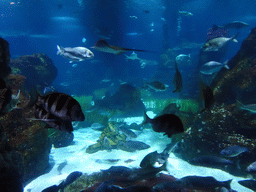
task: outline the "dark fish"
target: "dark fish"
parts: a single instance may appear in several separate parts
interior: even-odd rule
[[[246,27],[247,27],[250,25],[244,22],[239,21],[235,21],[230,23],[229,23],[222,26],[223,28],[228,29],[240,29]]]
[[[153,189],[160,191],[169,191],[173,192],[171,191],[176,192],[185,192],[189,191],[185,188],[179,185],[179,184],[172,181],[173,182],[164,181],[166,182],[159,183],[154,186]]]
[[[213,190],[218,187],[224,187],[228,189],[231,189],[230,186],[231,181],[232,183],[232,178],[231,180],[223,181],[218,181],[214,178],[209,176],[208,177],[194,176],[187,176],[180,179],[178,179],[175,181],[173,182],[185,188],[197,190]]]
[[[229,165],[234,165],[234,162],[226,159],[215,156],[205,156],[207,155],[204,156],[196,157],[190,160],[189,159],[189,163],[193,165],[209,167],[214,168],[218,168],[222,166]]]
[[[238,145],[234,145],[236,146],[230,146],[224,149],[219,153],[222,155],[228,157],[235,157],[245,152],[249,152],[249,151],[246,147],[242,147]]]
[[[82,174],[82,172],[77,171],[73,171],[75,172],[70,173],[67,177],[59,186],[60,189],[63,189],[78,179]]]
[[[103,39],[99,40],[98,40],[93,47],[90,47],[102,52],[111,53],[117,55],[119,55],[125,52],[130,51],[135,51],[146,52],[148,51],[135,49],[124,48],[111,45],[110,45]]]
[[[58,187],[60,186],[55,185],[48,187],[41,191],[44,192],[58,192],[60,188]]]
[[[155,163],[158,162],[160,164],[162,164],[167,161],[168,157],[169,157],[169,153],[177,146],[177,142],[173,147],[171,144],[168,144],[162,153],[158,153],[157,151],[152,152],[146,155],[142,160],[140,164],[140,167],[144,168],[153,167],[154,167]]]
[[[175,61],[175,68],[176,72],[174,77],[173,82],[175,89],[173,92],[181,92],[183,84],[183,82],[181,74],[178,70],[177,65],[176,59]]]
[[[254,191],[256,191],[256,181],[251,179],[247,180],[242,180],[238,181],[239,184],[250,189]]]
[[[63,161],[65,162],[60,163],[57,168],[57,170],[59,173],[60,176],[61,172],[66,165],[67,165],[67,161]]]
[[[133,152],[137,150],[142,150],[147,149],[151,146],[139,141],[135,141],[129,140],[130,141],[119,142],[117,147],[120,149],[125,150],[123,151]]]
[[[39,120],[46,122],[50,127],[55,128],[61,131],[66,131],[70,133],[73,131],[73,127],[71,121],[65,121],[55,116],[48,112],[43,108],[38,106],[39,105],[35,105],[34,107],[35,111],[35,117]]]
[[[48,112],[63,120],[68,121],[84,121],[85,117],[83,113],[80,105],[75,99],[68,95],[63,93],[57,92],[56,93],[52,93],[44,96],[38,96],[37,105],[42,107]]]
[[[256,173],[256,162],[254,162],[250,164],[246,169],[247,172],[252,173]]]
[[[166,167],[167,163],[167,161],[160,167],[154,167],[140,168],[136,168],[132,169],[132,171],[130,175],[129,175],[127,179],[130,181],[134,181],[143,180],[149,178],[153,178],[157,176],[155,175],[161,171],[165,171],[163,170],[167,171]]]
[[[108,187],[113,181],[113,179],[109,180],[111,181],[105,181],[102,183],[101,184],[98,188],[97,186],[97,189],[93,192],[107,192]]]
[[[201,91],[203,96],[204,102],[204,106],[205,108],[200,111],[202,112],[206,110],[209,110],[211,108],[215,101],[212,89],[208,86],[205,86],[202,80],[200,81],[201,87]]]
[[[0,78],[0,115],[3,115],[5,112],[6,106],[11,102],[12,98],[12,92],[10,88],[7,88],[6,84],[4,80]]]
[[[152,127],[155,132],[164,132],[164,135],[166,135],[170,138],[172,135],[173,134],[181,133],[184,132],[184,128],[181,119],[177,116],[173,114],[166,114],[156,117],[153,119],[149,118],[144,110],[144,120],[142,124],[142,125],[145,124],[149,123],[152,124]]]
[[[166,86],[162,83],[158,81],[153,81],[151,82],[145,82],[145,85],[156,91],[165,91],[166,90]]]
[[[67,47],[65,48],[58,45],[57,46],[57,50],[58,48],[57,55],[61,55],[70,60],[70,63],[74,62],[73,61],[77,62],[84,61],[84,60],[93,58],[94,56],[93,52],[88,49],[84,47],[73,47],[75,48]]]
[[[118,127],[118,131],[121,132],[127,136],[133,138],[137,138],[137,136],[134,132],[127,128],[123,125],[122,125]]]
[[[103,174],[104,177],[111,177],[109,176],[113,177],[117,176],[124,177],[130,175],[130,174],[132,171],[133,170],[129,168],[124,166],[111,166],[109,169],[105,170],[101,170]]]
[[[123,192],[155,192],[157,191],[149,187],[145,186],[133,185],[135,186],[131,186],[123,188],[120,190],[118,191]]]

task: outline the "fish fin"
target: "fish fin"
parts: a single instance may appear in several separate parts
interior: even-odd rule
[[[242,103],[237,100],[236,101],[236,106],[238,109],[242,109],[244,106]]]
[[[150,123],[151,120],[146,113],[146,111],[144,111],[144,119],[140,126],[144,125],[145,124]]]
[[[57,46],[57,55],[59,55],[63,52],[65,51],[64,48],[58,45]]]
[[[236,39],[239,33],[236,33],[231,39],[233,42],[238,43],[237,39]]]
[[[226,69],[230,69],[228,65],[226,64],[228,64],[228,60],[226,60],[223,64]]]
[[[230,185],[232,181],[232,179],[228,180],[223,182],[223,183],[225,186],[224,187],[228,189],[231,189]]]

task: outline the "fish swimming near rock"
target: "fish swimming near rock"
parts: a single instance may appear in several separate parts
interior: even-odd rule
[[[156,91],[165,91],[167,89],[165,85],[165,84],[162,83],[158,81],[153,81],[151,82],[145,82],[145,86],[146,86]]]
[[[173,93],[176,92],[181,92],[183,84],[183,82],[181,74],[178,70],[177,66],[177,62],[175,60],[175,68],[176,72],[174,77],[173,82],[175,89],[173,92]]]
[[[63,93],[57,92],[53,93],[51,93],[47,95],[39,95],[36,103],[37,105],[42,107],[48,112],[65,121],[84,121],[85,117],[83,113],[80,105],[74,98],[69,95]]]
[[[189,161],[190,164],[198,166],[203,166],[213,168],[219,168],[223,167],[227,165],[235,165],[233,161],[223,158],[215,156],[211,156],[206,155],[202,156],[196,157],[190,160]]]
[[[93,58],[94,56],[93,52],[87,48],[83,47],[73,47],[75,48],[67,47],[65,48],[58,45],[57,46],[57,50],[58,48],[57,55],[65,56],[64,57],[70,60],[69,62],[71,63],[75,61],[75,62],[79,62],[84,61],[84,60]]]
[[[242,147],[238,145],[233,145],[235,146],[230,146],[224,149],[219,153],[222,155],[228,157],[234,157],[238,156],[243,153],[248,152],[250,151],[245,147]]]
[[[43,108],[38,106],[39,105],[35,105],[34,107],[35,111],[35,118],[37,119],[31,119],[34,120],[40,120],[46,122],[50,127],[55,128],[61,131],[66,131],[70,133],[73,131],[73,127],[71,121],[65,121],[59,118],[48,112]]]
[[[164,135],[166,135],[170,138],[173,134],[183,133],[184,131],[184,127],[182,122],[180,118],[177,116],[173,114],[164,114],[160,116],[156,117],[152,119],[148,117],[145,111],[144,112],[144,120],[141,125],[143,125],[149,123],[151,124],[154,131],[157,132],[164,132]]]
[[[228,23],[220,27],[222,27],[226,29],[239,29],[244,28],[249,26],[249,24],[241,21],[233,21],[235,22]]]
[[[117,55],[119,55],[125,52],[130,51],[149,52],[148,51],[136,49],[132,49],[119,47],[112,45],[110,45],[103,39],[99,40],[98,40],[93,47],[90,48],[92,48],[99,51],[103,52],[110,53]]]
[[[175,181],[173,182],[178,185],[188,189],[201,190],[213,190],[218,187],[224,187],[230,190],[231,189],[230,185],[232,181],[232,178],[231,180],[223,181],[218,181],[213,177],[209,176],[205,177],[199,176],[187,176],[180,179],[178,179]]]
[[[228,60],[227,59],[224,63],[220,63],[215,61],[210,61],[201,66],[200,73],[207,75],[211,75],[220,71],[223,67],[227,69],[229,69],[228,65],[226,64],[228,64]]]
[[[64,188],[71,184],[72,183],[79,178],[82,174],[82,172],[77,171],[73,171],[75,172],[70,173],[63,182],[62,181],[59,185],[55,185],[48,187],[41,192],[58,192],[60,190],[62,192],[63,192]]]
[[[247,179],[249,180],[242,180],[238,181],[239,184],[254,191],[256,191],[256,181],[252,179]]]
[[[61,173],[62,174],[61,172],[66,165],[67,165],[67,161],[65,159],[65,161],[59,164],[57,168],[57,170],[60,176]]]
[[[188,55],[184,54],[180,54],[175,58],[177,59],[175,59],[178,65],[182,63],[189,62],[191,58],[191,56],[189,53]]]
[[[127,128],[123,125],[119,126],[118,127],[118,131],[121,132],[128,137],[133,138],[137,138],[137,135],[132,131],[128,128]]]
[[[246,170],[247,172],[252,173],[256,173],[256,161],[252,163],[246,168]]]
[[[237,100],[236,102],[236,106],[238,109],[247,110],[245,111],[250,111],[252,113],[256,113],[256,104],[251,104],[245,105],[240,102]]]
[[[221,49],[225,49],[231,41],[238,43],[236,42],[239,42],[235,39],[238,35],[238,33],[232,37],[229,38],[225,37],[219,37],[211,39],[204,44],[202,48],[202,50],[206,52],[211,51],[219,51]]]

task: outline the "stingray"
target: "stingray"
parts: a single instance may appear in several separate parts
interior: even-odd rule
[[[110,45],[103,39],[99,40],[98,40],[93,47],[90,47],[102,52],[111,53],[117,55],[119,55],[125,52],[130,51],[135,51],[146,52],[150,52],[148,51],[136,49],[125,48],[119,47],[112,45]]]

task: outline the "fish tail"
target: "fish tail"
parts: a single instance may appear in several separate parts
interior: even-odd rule
[[[61,55],[64,51],[63,47],[62,47],[58,45],[57,46],[57,55]]]
[[[237,37],[239,33],[236,33],[231,39],[233,42],[238,43],[237,39],[235,38]]]
[[[229,180],[225,181],[224,180],[223,184],[225,188],[230,189],[231,189],[230,185],[232,181],[232,179]]]
[[[144,119],[142,123],[141,122],[141,126],[145,124],[150,123],[151,120],[146,113],[146,111],[144,111]]]
[[[226,69],[230,69],[228,65],[226,64],[228,64],[228,60],[226,60],[223,64]]]
[[[240,102],[237,100],[236,101],[236,107],[239,109],[243,109],[244,105]]]

